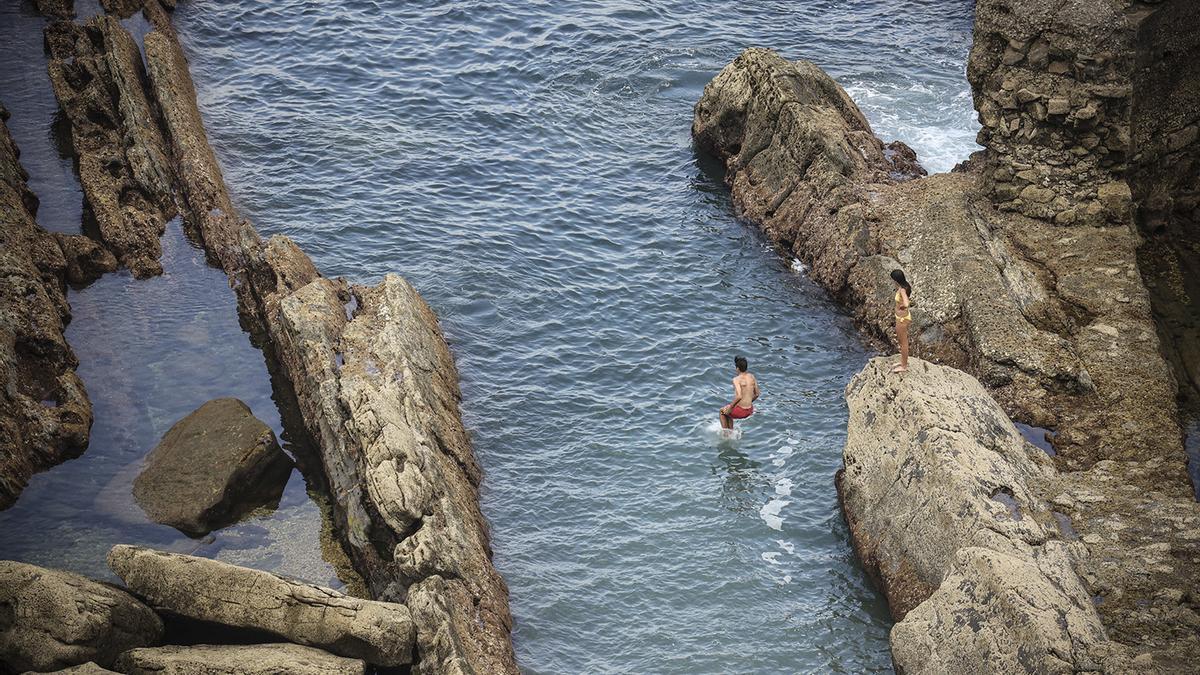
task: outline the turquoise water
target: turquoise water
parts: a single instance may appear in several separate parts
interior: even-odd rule
[[[224,2],[197,0],[181,4],[176,21],[189,52],[210,134],[239,206],[264,231],[294,237],[326,273],[368,283],[393,270],[412,280],[442,317],[463,377],[464,412],[487,476],[482,505],[492,524],[495,561],[510,586],[518,659],[529,672],[860,672],[889,670],[887,610],[853,558],[832,485],[844,436],[843,385],[869,356],[849,322],[825,294],[734,215],[718,174],[690,146],[691,109],[706,82],[745,45],[766,45],[825,66],[857,97],[883,137],[910,140],[932,170],[945,170],[971,152],[976,127],[963,74],[973,3],[902,1],[731,3],[534,2],[495,6],[472,2]],[[730,392],[733,354],[745,353],[766,395],[736,444],[718,445],[709,429]]]

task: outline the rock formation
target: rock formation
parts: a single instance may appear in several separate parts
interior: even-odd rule
[[[35,223],[38,201],[26,185],[27,175],[18,160],[19,152],[5,124],[9,112],[0,106],[0,377],[6,385],[0,391],[0,510],[12,504],[33,473],[78,455],[86,448],[93,412],[80,378],[76,375],[77,358],[63,337],[71,312],[66,300],[66,280],[89,275],[92,269],[113,267],[113,261],[100,254],[96,257],[83,236],[51,235]]]
[[[133,593],[143,598],[157,610],[184,617],[241,629],[263,631],[294,643],[319,648],[344,657],[360,659],[379,666],[394,667],[410,663],[415,632],[410,612],[404,605],[353,598],[329,589],[209,559],[156,551],[140,547],[120,545],[113,548],[108,557],[109,565]]]
[[[56,21],[46,28],[46,42],[51,54],[49,73],[59,104],[71,124],[71,136],[88,216],[93,220],[101,242],[115,255],[119,262],[140,277],[162,273],[160,238],[167,221],[175,215],[174,192],[167,150],[151,103],[142,84],[145,78],[140,50],[131,35],[111,16],[97,16],[81,26],[70,21]]]
[[[12,561],[0,561],[0,672],[49,671],[93,661],[110,666],[118,655],[128,649],[156,644],[163,635],[163,623],[153,611],[125,592],[72,573],[51,570]]]
[[[138,275],[154,274],[162,223],[178,211],[189,234],[204,247],[210,261],[225,271],[237,296],[241,318],[301,407],[304,426],[313,438],[332,497],[337,532],[376,599],[418,604],[414,671],[515,672],[506,587],[491,564],[487,528],[477,503],[480,474],[458,412],[457,374],[433,313],[405,281],[392,276],[373,289],[322,278],[308,257],[284,236],[264,240],[233,208],[203,126],[187,62],[166,8],[158,1],[106,0],[106,10],[127,17],[139,5],[153,30],[144,37],[144,70],[135,43],[113,17],[99,17],[80,27],[66,22],[51,24],[46,33],[52,55],[51,74],[60,103],[71,121],[89,210],[95,215],[100,244]],[[354,296],[360,307],[350,318],[344,305]]]
[[[980,0],[969,72],[981,121],[983,150],[950,174],[919,178],[906,147],[881,144],[842,89],[810,63],[790,63],[768,50],[748,49],[710,82],[696,107],[693,131],[697,146],[724,161],[736,208],[788,252],[807,262],[812,276],[848,306],[868,334],[886,340],[892,324],[890,270],[902,267],[915,285],[913,344],[916,355],[974,373],[1010,416],[1054,431],[1055,458],[1047,481],[1015,452],[999,453],[988,425],[972,427],[954,447],[990,460],[953,471],[917,446],[907,467],[879,457],[874,466],[888,479],[919,474],[945,481],[1026,482],[999,493],[1040,514],[1047,503],[1079,532],[1079,543],[1047,541],[1048,524],[1033,517],[980,529],[988,504],[977,490],[969,502],[899,505],[900,518],[871,511],[901,487],[863,481],[845,486],[846,515],[865,565],[876,572],[900,621],[893,633],[893,654],[914,673],[980,668],[984,647],[1022,667],[1022,648],[1057,659],[1037,661],[1050,670],[1102,667],[1171,671],[1200,657],[1196,526],[1200,516],[1185,474],[1174,377],[1165,350],[1185,377],[1197,353],[1194,290],[1181,272],[1195,261],[1196,162],[1190,128],[1196,117],[1195,14],[1184,2],[1052,3],[1041,0]],[[1086,596],[1095,598],[1103,634],[1086,620],[1063,634],[1044,624],[1051,615],[1015,614],[1021,607],[983,607],[989,593],[1040,574],[1047,579],[1079,578]],[[1062,607],[1066,623],[1082,621],[1077,589],[1068,584],[1036,607]],[[976,621],[1011,621],[1004,635],[965,633],[951,620],[969,610]],[[941,514],[937,556],[906,522]],[[1023,591],[1032,599],[1050,590],[1036,582]],[[1023,555],[993,544],[1001,532]],[[895,446],[878,438],[873,453],[892,453]],[[930,654],[936,632],[949,651]]]
[[[898,672],[973,672],[985,664],[996,671],[1065,672],[1102,669],[1116,672],[1130,665],[1124,648],[1109,642],[1091,598],[1071,564],[1068,548],[1085,546],[1065,541],[1048,503],[1038,496],[1059,479],[1047,455],[1027,442],[980,384],[964,372],[914,359],[907,377],[892,377],[890,359],[875,358],[851,381],[846,389],[850,416],[844,461],[837,483],[858,556],[883,588],[897,622],[891,634],[894,659]]]
[[[360,660],[343,658],[315,649],[291,644],[271,643],[248,645],[213,645],[173,646],[134,649],[122,654],[117,663],[118,670],[129,675],[157,675],[161,673],[176,675],[215,675],[236,672],[240,675],[276,675],[282,673],[293,675],[363,675],[366,665]]]
[[[237,399],[224,398],[209,401],[172,426],[146,458],[144,468],[133,483],[133,496],[153,521],[173,526],[191,536],[198,537],[237,521],[252,509],[264,504],[277,504],[292,470],[292,461],[281,449],[272,430],[254,416],[246,405]]]

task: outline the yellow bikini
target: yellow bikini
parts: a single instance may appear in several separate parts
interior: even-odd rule
[[[897,322],[912,322],[911,309],[906,308],[904,315],[897,314],[896,317]],[[894,301],[899,309],[899,304],[901,300],[901,293],[897,290],[894,297]]]

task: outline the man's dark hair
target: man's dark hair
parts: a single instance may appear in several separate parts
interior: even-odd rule
[[[748,364],[747,359],[743,356],[739,355],[736,356],[734,361],[736,367],[739,372],[746,372],[748,368]]]

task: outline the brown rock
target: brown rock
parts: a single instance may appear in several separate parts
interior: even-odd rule
[[[158,675],[164,673],[175,675],[335,675],[362,675],[366,670],[362,660],[339,657],[314,648],[284,643],[271,644],[170,646],[134,649],[122,654],[118,662],[121,672],[131,675]]]
[[[130,648],[156,644],[163,634],[163,624],[154,612],[123,591],[78,575],[11,561],[0,561],[0,664],[16,672],[27,670],[44,671],[55,670],[92,661],[109,666],[118,654]]]
[[[173,425],[146,458],[144,468],[134,481],[133,496],[153,521],[172,526],[191,536],[198,537],[238,521],[253,509],[265,504],[277,504],[292,470],[292,461],[281,449],[271,428],[253,416],[247,405],[237,399],[223,398],[209,401]]]

